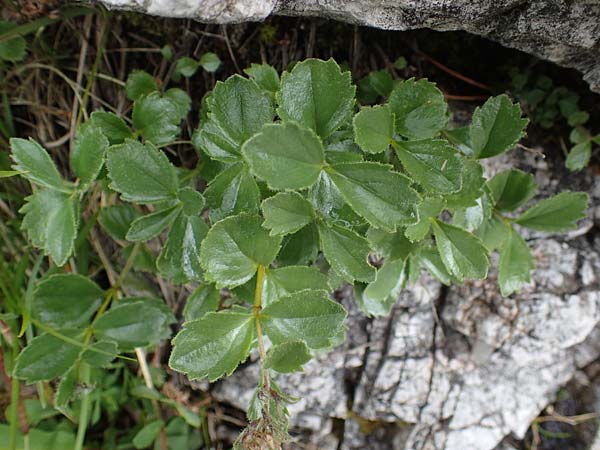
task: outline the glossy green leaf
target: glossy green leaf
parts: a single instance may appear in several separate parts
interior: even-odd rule
[[[137,432],[133,438],[133,444],[136,449],[144,449],[150,447],[154,440],[158,438],[161,431],[165,424],[162,420],[157,420],[147,424],[141,429]]]
[[[333,59],[327,61],[308,59],[295,65],[292,71],[283,73],[281,80],[281,87],[277,94],[278,114],[283,121],[293,121],[312,129],[323,139],[329,136],[348,120],[353,108],[355,89],[352,85],[350,72],[343,72]]]
[[[354,116],[353,123],[356,143],[360,146],[362,150],[368,153],[380,153],[388,149],[391,141],[394,135],[394,118],[388,105],[383,106],[365,107],[361,109],[359,113]]]
[[[41,322],[55,329],[74,328],[84,327],[101,304],[104,293],[96,284],[86,277],[75,274],[55,274],[39,282],[33,292],[32,307],[32,316]]]
[[[498,266],[498,282],[503,296],[507,296],[517,291],[531,280],[530,273],[535,266],[533,257],[526,243],[523,239],[511,226],[506,239],[500,249],[500,256]]]
[[[132,137],[131,131],[123,119],[110,112],[101,111],[97,111],[92,113],[88,122],[93,126],[100,129],[109,141],[110,145],[120,144],[124,142],[124,140]]]
[[[267,269],[265,272],[262,303],[264,307],[289,294],[307,289],[328,290],[327,277],[316,268],[303,266],[288,266],[275,269]]]
[[[518,103],[513,104],[508,96],[504,95],[489,98],[483,106],[475,110],[470,128],[470,140],[476,158],[487,158],[495,156],[511,149],[524,136],[524,132],[529,120],[521,118],[521,110]]]
[[[275,68],[267,64],[260,64],[252,63],[249,68],[244,69],[244,72],[264,90],[273,94],[279,90],[280,81],[279,76]]]
[[[118,355],[118,348],[117,343],[110,341],[97,341],[92,344],[89,349],[83,351],[81,355],[82,361],[93,367],[103,368],[109,365]]]
[[[391,231],[395,230],[397,226],[413,224],[418,221],[417,206],[420,201],[420,197],[410,186],[410,180],[406,177],[391,170],[391,166],[370,162],[350,163],[333,165],[327,172],[345,200],[358,214],[366,219],[371,225]]]
[[[170,231],[166,242],[161,251],[156,262],[159,272],[164,276],[170,279],[175,283],[185,283],[193,280],[198,281],[202,279],[202,270],[200,262],[200,253],[199,251],[202,240],[207,236],[208,227],[201,217],[181,215],[176,218]]]
[[[315,349],[332,347],[335,337],[341,332],[347,313],[343,306],[329,298],[326,291],[314,290],[306,290],[294,293],[282,298],[263,309],[260,318],[264,331],[275,346],[290,341],[304,341],[311,348]]]
[[[158,87],[154,78],[147,72],[140,70],[134,70],[128,75],[125,86],[125,92],[128,98],[133,101],[137,100],[142,96],[158,90]]]
[[[27,140],[19,138],[10,138],[11,155],[14,162],[13,169],[22,172],[22,176],[34,183],[40,186],[61,190],[66,190],[68,187],[67,183],[63,180],[50,156],[47,151],[31,138]]]
[[[403,259],[407,259],[410,253],[415,249],[415,245],[404,236],[403,230],[400,229],[395,232],[389,232],[376,228],[370,227],[366,235],[368,242],[375,253],[380,257],[390,260]]]
[[[312,357],[309,349],[305,342],[301,341],[293,341],[289,342],[285,342],[281,344],[273,346],[269,351],[266,359],[264,363],[264,368],[274,370],[280,373],[289,373],[302,371],[302,365],[308,362]]]
[[[51,380],[65,374],[75,363],[79,356],[81,348],[77,346],[70,344],[52,335],[47,334],[43,334],[32,339],[29,343],[20,353],[16,361],[13,374],[17,378],[22,379],[29,383]],[[74,338],[77,332],[62,331],[69,338]]]
[[[199,63],[206,72],[212,73],[216,72],[221,65],[221,61],[219,57],[214,53],[210,52],[205,52],[199,60]]]
[[[351,283],[356,280],[360,281],[369,282],[375,278],[375,268],[370,265],[367,260],[369,251],[369,245],[365,238],[361,237],[352,230],[335,225],[330,226],[323,224],[319,224],[318,229],[322,247],[325,256],[331,267],[347,281]]]
[[[131,226],[132,222],[141,216],[141,213],[135,209],[131,204],[118,204],[105,207],[101,209],[98,218],[98,220],[103,229],[114,239],[119,240],[125,240],[127,232]]]
[[[183,328],[173,340],[173,348],[168,365],[175,370],[185,373],[190,379],[208,378],[212,382],[225,375],[230,375],[240,363],[246,359],[249,353],[254,334],[254,319],[251,314],[228,311],[216,313],[209,313],[199,319],[185,323]]]
[[[126,240],[133,242],[143,242],[151,239],[157,236],[177,218],[181,214],[182,208],[180,204],[175,205],[175,206],[154,212],[136,219],[132,223],[126,235]]]
[[[216,311],[218,309],[220,301],[220,291],[211,284],[201,284],[187,298],[183,313],[185,321],[189,321],[201,318],[207,313]]]
[[[292,189],[296,190],[311,186],[316,181],[324,162],[324,151],[321,141],[311,130],[302,128],[295,123],[267,124],[261,132],[247,141],[242,148],[242,153],[249,164],[253,173],[260,178],[266,181],[270,188],[275,190]]]
[[[495,203],[495,208],[500,211],[513,211],[521,206],[535,194],[536,187],[533,175],[521,171],[517,169],[511,169],[502,172],[496,175],[487,183]]]
[[[577,227],[577,221],[585,217],[588,206],[588,194],[580,192],[571,192],[567,191],[541,201],[524,212],[516,221],[517,224],[534,230],[550,232],[557,232],[566,231]]]
[[[220,286],[235,287],[243,284],[253,277],[259,265],[268,266],[275,258],[280,248],[281,236],[270,236],[267,230],[262,227],[261,217],[248,214],[240,214],[219,221],[210,229],[200,248],[200,258],[208,279],[215,282]]]
[[[457,280],[462,281],[466,278],[471,279],[483,279],[487,276],[489,265],[489,261],[486,249],[478,238],[465,230],[445,223],[437,220],[433,220],[432,224],[438,250],[441,258],[449,273],[458,279]]]
[[[369,316],[384,316],[389,314],[393,305],[397,300],[402,290],[406,286],[408,265],[407,260],[397,259],[384,262],[386,263],[377,271],[375,280],[369,284],[363,292],[359,305],[364,312]]]
[[[424,268],[436,279],[445,285],[449,285],[455,280],[453,276],[449,274],[437,250],[433,248],[425,247],[419,251],[416,258],[420,266]]]
[[[415,224],[406,227],[405,231],[405,235],[410,241],[415,242],[422,240],[429,234],[431,222],[430,219],[438,216],[442,212],[444,205],[444,201],[438,197],[426,197],[418,206],[418,213],[419,221]]]
[[[132,118],[134,128],[138,131],[145,141],[151,142],[157,145],[168,143],[175,140],[179,132],[179,124],[180,118],[178,106],[167,98],[163,98],[157,91],[140,97],[134,102]]]
[[[194,189],[190,187],[186,187],[179,189],[177,195],[183,207],[183,213],[188,216],[198,216],[204,208],[206,202],[204,197],[201,193]]]
[[[471,232],[473,232],[479,228],[483,223],[491,217],[492,213],[492,205],[487,195],[485,195],[476,200],[476,205],[467,208],[457,209],[454,211],[452,224]]]
[[[111,188],[120,193],[123,200],[140,203],[153,203],[176,198],[178,186],[177,174],[174,167],[169,161],[165,154],[150,144],[144,144],[131,140],[127,140],[122,144],[109,147],[107,154],[107,166],[111,183]]]
[[[572,171],[578,171],[582,170],[587,167],[591,158],[592,152],[592,148],[591,141],[588,140],[577,144],[571,148],[567,156],[565,164],[568,169]]]
[[[104,135],[101,129],[87,123],[79,129],[72,150],[70,157],[72,171],[79,177],[81,185],[87,185],[96,179],[104,163],[105,155],[109,144],[108,140]]]
[[[211,221],[215,222],[229,216],[244,212],[251,213],[258,213],[260,201],[260,192],[257,183],[244,164],[238,163],[225,169],[216,176],[209,184],[207,188],[204,192],[209,209],[209,216]]]
[[[317,258],[319,250],[319,236],[316,225],[314,223],[306,226],[293,234],[285,236],[282,242],[281,249],[277,258],[278,262],[284,265],[307,265],[313,263]]]
[[[412,78],[401,83],[394,88],[389,99],[389,104],[395,116],[395,128],[397,133],[411,139],[424,139],[433,137],[446,126],[448,120],[447,107],[444,96],[435,84],[424,79],[416,80]]]
[[[461,208],[473,206],[476,204],[476,200],[484,194],[482,189],[486,181],[483,175],[483,168],[479,162],[469,159],[465,159],[462,161],[463,165],[463,170],[462,185],[461,189],[457,192],[449,195],[445,195],[444,198],[446,205],[449,209]]]
[[[475,232],[475,233],[481,240],[484,245],[490,252],[501,247],[506,238],[508,229],[501,217],[496,214],[492,214],[490,218],[484,221]]]
[[[294,233],[315,219],[315,213],[311,204],[299,194],[294,192],[281,192],[267,199],[262,203],[261,208],[263,212],[264,220],[263,227],[269,229],[271,235],[286,234]]]
[[[175,318],[167,306],[160,299],[146,298],[118,299],[111,309],[103,314],[96,322],[94,326],[94,334],[98,340],[106,340],[116,342],[122,351],[130,351],[137,347],[141,347],[156,344],[160,341],[169,337],[171,333],[170,325],[175,322]]]
[[[403,166],[412,178],[426,190],[433,193],[447,194],[459,191],[462,185],[462,164],[455,151],[445,140],[428,140],[415,141],[397,141],[394,146],[397,155]]]

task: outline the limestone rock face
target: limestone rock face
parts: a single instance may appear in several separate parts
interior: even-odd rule
[[[346,22],[392,30],[405,30],[421,28],[429,28],[440,31],[461,30],[486,37],[500,43],[535,55],[563,66],[575,68],[581,72],[593,91],[600,92],[600,1],[596,0],[375,0],[101,0],[107,7],[129,9],[167,17],[185,17],[212,23],[234,23],[262,20],[271,14],[326,17]]]

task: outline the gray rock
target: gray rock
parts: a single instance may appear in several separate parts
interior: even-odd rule
[[[575,68],[581,72],[593,91],[600,92],[600,2],[596,0],[420,0],[101,0],[109,8],[131,9],[161,16],[193,18],[203,22],[220,23],[232,23],[263,20],[270,14],[325,17],[351,23],[393,30],[406,30],[422,28],[429,28],[440,31],[461,30],[486,37],[507,46],[521,50],[566,67]]]

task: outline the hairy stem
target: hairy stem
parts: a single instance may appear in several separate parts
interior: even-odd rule
[[[268,371],[264,369],[263,365],[266,359],[266,353],[260,320],[262,308],[262,302],[265,267],[260,265],[257,272],[257,277],[255,293],[255,299],[253,311],[255,319],[255,325],[259,350],[261,366],[261,378],[262,386],[268,390],[270,389],[270,385]]]

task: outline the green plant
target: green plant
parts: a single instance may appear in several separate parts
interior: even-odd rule
[[[535,194],[534,176],[512,168],[486,181],[480,160],[507,152],[522,138],[527,121],[506,95],[493,97],[475,111],[470,127],[447,129],[449,114],[443,94],[428,80],[406,79],[382,95],[388,96],[387,103],[357,110],[351,76],[334,62],[311,59],[298,63],[281,77],[268,65],[254,65],[247,72],[251,79],[236,75],[218,83],[202,103],[200,124],[192,140],[201,160],[193,170],[176,167],[162,149],[177,138],[180,123],[190,109],[191,99],[178,88],[161,93],[148,74],[133,73],[127,81],[126,92],[133,101],[132,127],[114,114],[98,110],[79,128],[70,161],[75,181],[63,179],[46,151],[33,140],[11,139],[13,168],[36,188],[23,208],[23,227],[33,245],[44,250],[56,264],[78,270],[77,246],[97,221],[119,245],[129,250],[121,275],[105,291],[83,274],[53,269],[34,285],[30,302],[15,307],[15,316],[44,333],[29,342],[17,359],[14,375],[29,382],[59,378],[57,407],[66,408],[73,397],[75,380],[89,385],[89,370],[134,352],[143,366],[139,350],[169,337],[176,317],[162,300],[150,297],[119,298],[123,282],[140,255],[153,253],[145,242],[168,232],[154,264],[144,265],[174,283],[199,283],[183,309],[184,325],[174,340],[169,366],[193,379],[207,378],[213,381],[230,374],[256,349],[261,364],[260,382],[247,415],[251,424],[239,437],[234,448],[254,449],[279,448],[287,438],[289,396],[279,390],[272,374],[298,371],[315,353],[334,347],[344,340],[346,310],[328,294],[344,282],[353,283],[360,308],[368,315],[387,315],[402,289],[424,270],[445,284],[488,277],[491,251],[499,251],[498,281],[502,295],[510,295],[529,281],[534,260],[517,227],[550,232],[572,229],[588,207],[586,193],[563,192],[518,212]],[[151,443],[165,425],[158,415],[143,429],[138,445]],[[90,409],[84,394],[80,408],[78,443],[80,449]],[[81,224],[81,210],[98,208],[93,199],[99,192],[109,197],[108,203]],[[161,401],[149,383],[147,398]],[[222,299],[219,290],[228,289],[229,295]]]

